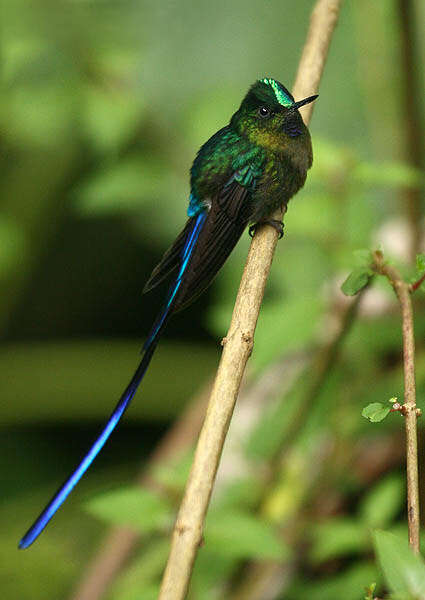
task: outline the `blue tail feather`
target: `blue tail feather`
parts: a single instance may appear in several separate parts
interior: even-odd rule
[[[50,520],[66,499],[72,490],[87,470],[102,448],[120,420],[132,399],[148,367],[156,345],[151,345],[149,349],[145,352],[141,361],[132,379],[124,392],[102,431],[93,444],[88,452],[71,475],[59,489],[34,523],[19,542],[19,548],[24,549],[30,546],[44,529]]]
[[[177,276],[169,291],[164,310],[156,320],[146,341],[143,348],[147,349],[150,345],[157,337],[162,328],[165,323],[166,318],[169,313],[170,309],[182,282],[186,269],[200,233],[207,217],[208,212],[202,212],[197,216],[192,229],[188,236],[182,251],[182,262]]]
[[[113,411],[106,424],[86,455],[81,461],[76,469],[59,489],[48,504],[23,537],[19,543],[19,548],[24,549],[30,546],[40,534],[87,470],[102,448],[117,425],[130,403],[147,370],[156,347],[159,335],[163,329],[171,313],[172,306],[199,235],[206,218],[206,213],[201,213],[196,219],[185,243],[182,253],[182,262],[176,279],[169,292],[165,307],[155,323],[144,346],[144,354],[136,371]]]

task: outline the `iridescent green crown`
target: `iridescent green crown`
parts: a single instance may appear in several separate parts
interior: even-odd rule
[[[290,93],[282,84],[275,80],[271,78],[264,78],[259,81],[271,87],[279,104],[287,108],[291,107],[294,103],[294,99]]]

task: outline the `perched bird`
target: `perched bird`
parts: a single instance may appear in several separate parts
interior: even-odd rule
[[[283,234],[283,224],[271,218],[277,208],[286,206],[287,202],[303,185],[312,162],[312,150],[309,132],[297,109],[317,99],[316,95],[296,102],[290,92],[279,82],[271,78],[264,78],[253,84],[227,126],[221,129],[200,148],[191,169],[191,189],[188,211],[188,219],[182,231],[152,273],[143,291],[151,290],[169,276],[173,277],[163,308],[156,320],[144,345],[141,362],[102,431],[76,469],[59,489],[19,543],[19,548],[27,548],[38,536],[78,482],[106,442],[127,408],[146,372],[161,334],[171,315],[192,302],[211,282],[231,252],[247,225],[251,224],[250,233],[260,224],[268,223]]]

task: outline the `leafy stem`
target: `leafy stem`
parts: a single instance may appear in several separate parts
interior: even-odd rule
[[[405,418],[407,464],[407,495],[409,543],[414,552],[419,553],[419,530],[420,526],[419,517],[418,463],[417,444],[417,416],[414,359],[415,355],[413,314],[411,294],[424,281],[424,276],[412,285],[404,281],[399,272],[395,267],[385,262],[382,251],[375,251],[372,256],[373,260],[372,268],[377,273],[383,275],[389,280],[400,303],[402,318],[404,388],[404,400],[402,413]]]

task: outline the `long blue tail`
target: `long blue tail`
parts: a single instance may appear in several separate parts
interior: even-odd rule
[[[156,345],[152,345],[144,354],[142,359],[134,375],[100,434],[92,445],[89,451],[81,461],[76,469],[55,494],[51,500],[23,537],[19,543],[19,548],[24,549],[30,546],[44,529],[48,523],[87,470],[104,445],[124,413],[133,397],[148,367]]]
[[[147,370],[159,339],[160,334],[164,328],[171,313],[174,300],[181,283],[190,258],[195,247],[199,234],[206,219],[207,213],[202,213],[194,220],[194,224],[188,235],[182,251],[181,264],[176,280],[169,291],[165,307],[156,321],[150,333],[144,346],[144,354],[136,371],[113,411],[105,426],[89,450],[76,469],[59,489],[42,512],[19,542],[19,548],[24,549],[30,546],[40,534],[87,470],[106,442],[120,420],[130,403]]]

